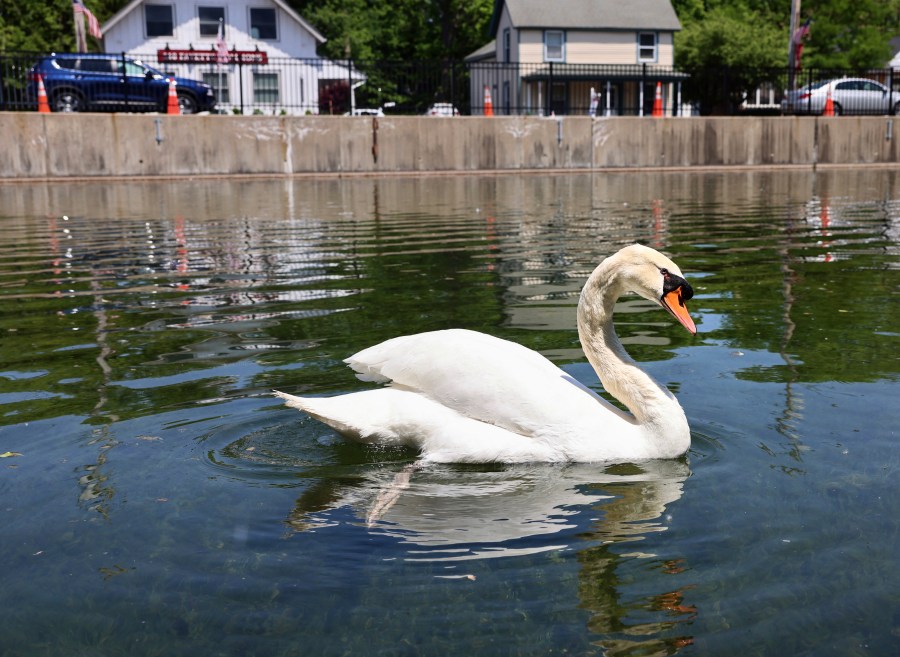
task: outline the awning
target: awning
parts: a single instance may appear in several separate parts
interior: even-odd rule
[[[545,64],[535,69],[522,76],[523,81],[549,81],[552,77],[553,81],[649,81],[672,82],[683,81],[690,78],[689,74],[667,67],[636,65]]]

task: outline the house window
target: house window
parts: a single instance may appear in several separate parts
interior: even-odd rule
[[[565,41],[564,32],[556,30],[549,30],[544,32],[544,60],[549,62],[552,61],[565,61]]]
[[[198,7],[199,33],[201,37],[209,37],[213,38],[217,37],[219,28],[220,22],[224,25],[225,13],[224,7],[202,7]]]
[[[170,5],[162,5],[148,4],[144,6],[145,27],[147,38],[151,37],[174,36],[174,8]]]
[[[280,102],[279,91],[278,77],[277,73],[260,73],[258,72],[253,74],[253,100],[255,104],[276,104]]]
[[[275,40],[279,37],[277,35],[276,12],[274,8],[250,8],[250,31],[252,39],[269,40]]]
[[[650,32],[642,32],[638,34],[638,60],[642,62],[653,62],[657,61],[657,37],[656,33]]]
[[[218,103],[230,103],[229,84],[229,77],[227,73],[211,72],[207,72],[202,74],[203,81],[210,86],[213,90]]]
[[[510,28],[505,28],[503,32],[502,39],[503,57],[503,61],[507,63],[511,61],[511,33]]]

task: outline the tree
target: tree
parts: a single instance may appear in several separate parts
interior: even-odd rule
[[[803,65],[813,68],[883,68],[893,55],[890,40],[900,32],[900,0],[808,0],[802,4],[803,15],[812,19],[812,27],[803,52]]]
[[[52,51],[70,51],[75,49],[75,41],[72,4],[71,0],[0,0],[0,52],[19,51],[47,52]],[[97,18],[102,23],[127,4],[128,0],[86,0],[86,5]],[[95,40],[88,36],[88,48],[99,50],[101,45]]]
[[[390,2],[378,2],[374,0],[289,0],[292,7],[329,39],[320,49],[320,54],[333,59],[338,59],[408,61],[422,59],[436,59],[459,60],[488,41],[487,28],[493,9],[493,0],[394,0]]]
[[[494,4],[493,0],[433,0],[426,4],[426,22],[431,29],[419,50],[424,58],[460,60],[487,42],[488,38],[487,28],[491,18]]]
[[[394,0],[390,2],[377,2],[373,0],[289,0],[293,8],[329,40],[319,48],[319,54],[330,59],[352,59],[354,68],[365,72],[367,83],[355,93],[360,106],[379,106],[390,100],[405,112],[420,112],[431,102],[450,99],[452,89],[464,87],[465,82],[451,69],[427,64],[435,60],[458,61],[488,41],[487,28],[493,8],[493,0]],[[417,64],[416,74],[397,75],[396,66],[408,71],[410,64]],[[437,83],[433,75],[442,75]]]
[[[676,65],[687,68],[718,65],[765,66],[786,67],[790,27],[791,0],[673,0],[673,5],[683,25],[683,31],[676,35],[675,48]],[[805,40],[802,63],[804,68],[883,68],[892,55],[890,40],[900,32],[900,0],[802,0],[801,20],[812,19],[812,29]]]
[[[701,11],[696,3],[691,8],[692,19],[685,21],[684,29],[676,35],[675,48],[676,66],[692,75],[684,84],[685,95],[699,103],[701,114],[733,113],[736,107],[752,92],[771,77],[771,68],[786,66],[787,43],[784,37],[785,31],[774,19],[764,20],[760,13],[743,4],[714,7],[708,11]]]
[[[684,29],[675,36],[675,65],[693,75],[685,84],[686,96],[700,103],[702,113],[732,113],[746,96],[765,82],[777,82],[788,66],[788,46],[790,35],[791,0],[672,0]],[[804,43],[802,67],[808,69],[883,68],[891,57],[890,39],[900,31],[900,0],[802,0],[801,20],[812,19],[812,28]]]
[[[675,47],[676,65],[681,68],[692,69],[707,67],[711,65],[733,67],[773,67],[786,65],[787,43],[783,27],[770,21],[763,20],[759,15],[743,6],[737,6],[717,8],[707,13],[702,20],[688,23],[681,32],[676,35]]]
[[[756,67],[787,66],[787,35],[789,31],[791,0],[673,0],[673,5],[684,28],[675,37],[675,60],[678,67],[692,69],[714,66],[751,66]]]

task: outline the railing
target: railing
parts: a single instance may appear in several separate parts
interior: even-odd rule
[[[177,59],[160,52],[133,56],[166,75],[175,75],[205,82],[215,90],[218,113],[280,115],[365,113],[382,111],[392,114],[426,114],[437,103],[445,114],[485,115],[488,95],[494,115],[524,115],[665,116],[805,113],[818,114],[826,110],[828,87],[817,83],[842,78],[860,78],[859,89],[842,89],[851,82],[831,86],[834,113],[891,114],[898,112],[900,76],[890,69],[846,70],[803,69],[792,74],[786,69],[711,68],[687,71],[652,65],[598,65],[554,63],[533,64],[443,61],[414,61],[410,62],[238,57],[219,65],[209,51],[180,51]],[[36,110],[36,84],[29,71],[44,53],[0,53],[0,110]],[[108,75],[107,91],[114,97],[127,86],[124,73]],[[121,53],[109,56],[124,61],[131,58]],[[47,80],[48,95],[52,94],[52,80]],[[99,104],[89,104],[87,109],[102,109]],[[118,110],[130,108],[112,104]]]

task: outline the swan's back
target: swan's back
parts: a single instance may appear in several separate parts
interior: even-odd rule
[[[539,436],[552,426],[556,432],[599,421],[610,422],[610,415],[630,425],[630,418],[539,354],[519,344],[470,330],[450,329],[394,338],[354,354],[345,361],[365,381],[386,382],[425,395],[430,399],[467,417],[498,426],[526,437]]]

